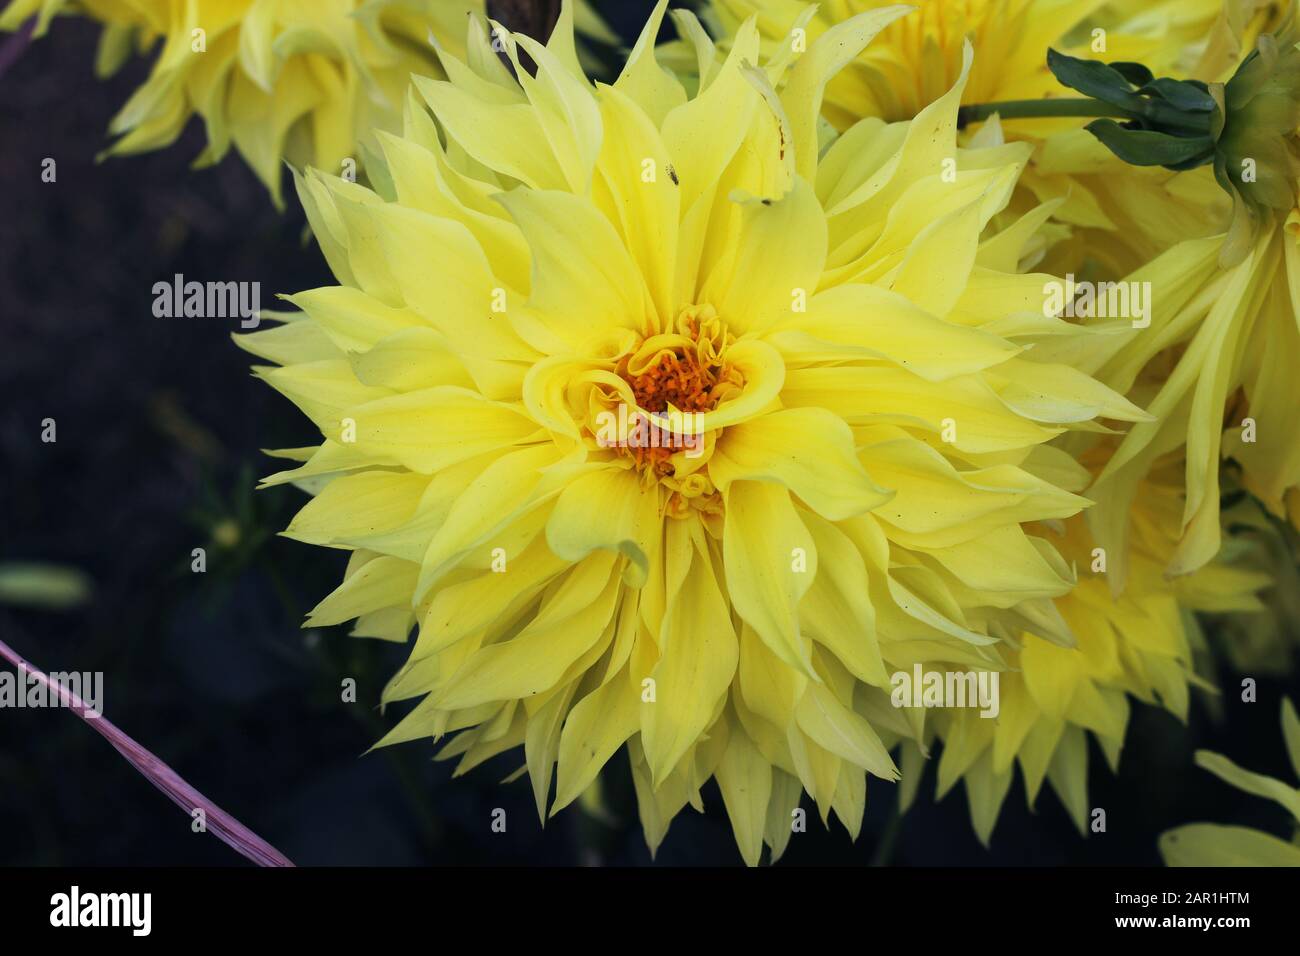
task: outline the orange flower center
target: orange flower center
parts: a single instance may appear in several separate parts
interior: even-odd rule
[[[640,407],[655,413],[666,412],[670,405],[684,412],[706,412],[716,407],[716,400],[712,393],[719,380],[722,369],[720,364],[702,364],[698,356],[690,352],[680,355],[673,352],[663,352],[655,364],[638,375],[626,375]]]
[[[710,304],[685,307],[668,328],[654,328],[626,343],[610,369],[622,382],[616,386],[608,381],[586,392],[587,426],[594,444],[630,460],[646,488],[657,484],[666,492],[661,506],[664,517],[681,518],[697,515],[711,521],[720,521],[722,502],[708,475],[708,463],[719,428],[709,426],[709,415],[742,394],[746,385],[742,371],[727,360],[727,352],[735,340]]]

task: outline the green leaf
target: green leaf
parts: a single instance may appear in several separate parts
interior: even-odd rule
[[[1170,167],[1176,164],[1184,168],[1191,168],[1212,162],[1215,142],[1211,136],[1181,137],[1155,131],[1127,129],[1110,119],[1099,119],[1091,122],[1085,127],[1119,158],[1133,165]]]
[[[1300,778],[1300,718],[1297,714],[1294,704],[1288,699],[1284,699],[1282,707],[1282,726],[1285,743],[1292,766],[1298,778]]]
[[[91,589],[90,579],[78,569],[47,564],[14,562],[0,565],[0,604],[22,605],[55,610],[67,610],[83,604],[89,597]]]
[[[1203,750],[1195,752],[1195,763],[1203,769],[1207,770],[1225,782],[1252,795],[1276,801],[1288,810],[1300,822],[1300,791],[1279,780],[1245,770],[1223,755]]]
[[[1086,95],[1140,115],[1146,102],[1136,92],[1133,86],[1121,72],[1101,62],[1080,59],[1063,54],[1049,48],[1047,56],[1048,67],[1059,82]]]
[[[1300,866],[1300,848],[1266,833],[1244,827],[1199,823],[1183,826],[1166,832],[1159,838],[1159,848],[1166,865],[1173,867],[1194,866]]]
[[[1181,81],[1166,77],[1147,81],[1141,86],[1140,93],[1156,96],[1184,112],[1203,113],[1212,113],[1217,107],[1214,99],[1202,85],[1187,81]]]
[[[1184,171],[1194,169],[1207,164],[1213,161],[1213,157],[1208,157],[1198,154],[1190,159],[1181,163],[1175,163],[1165,164],[1163,168],[1173,171]]]
[[[1141,87],[1150,83],[1154,79],[1154,74],[1144,64],[1126,61],[1118,61],[1108,64],[1111,68],[1120,74],[1135,87]]]

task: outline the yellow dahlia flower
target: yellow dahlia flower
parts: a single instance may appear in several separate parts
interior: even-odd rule
[[[194,114],[203,119],[209,144],[195,162],[200,167],[218,162],[233,145],[267,186],[279,207],[283,162],[354,175],[373,143],[372,130],[398,128],[409,73],[438,74],[434,43],[461,50],[467,13],[482,9],[482,0],[83,0],[67,5],[105,23],[98,68],[108,73],[124,60],[133,45],[160,50],[152,72],[109,125],[117,138],[107,154],[137,153],[171,145]],[[0,29],[16,29],[35,13],[39,33],[66,4],[60,0],[13,0],[0,15]]]
[[[1253,828],[1205,823],[1190,824],[1165,832],[1158,843],[1167,866],[1300,866],[1300,787],[1245,770],[1223,755],[1199,750],[1195,756],[1196,764],[1229,784],[1252,795],[1271,799],[1282,805],[1296,820],[1289,841]],[[1288,756],[1296,778],[1300,782],[1300,720],[1291,701],[1284,698],[1282,706],[1282,729]]]
[[[614,85],[591,87],[573,57],[571,33],[558,30],[547,45],[504,33],[511,60],[526,52],[539,69],[511,74],[489,52],[484,28],[472,26],[465,62],[443,50],[447,80],[416,79],[402,136],[382,135],[381,193],[317,172],[298,183],[314,232],[340,284],[289,297],[304,313],[239,343],[277,366],[257,370],[320,427],[321,445],[282,453],[304,463],[267,483],[297,482],[316,494],[285,533],[301,541],[353,551],[345,582],[311,613],[314,625],[358,619],[357,634],[401,641],[419,627],[411,658],[385,690],[384,701],[420,700],[382,743],[458,734],[443,751],[467,769],[521,744],[542,817],[581,796],[613,753],[627,745],[647,841],[657,847],[674,815],[715,777],[746,861],[783,850],[802,789],[856,834],[866,800],[866,775],[895,779],[889,745],[921,724],[888,704],[890,668],[997,665],[998,615],[1043,616],[1074,577],[1050,544],[1023,526],[1073,516],[1087,502],[1052,481],[1064,462],[1045,442],[1098,416],[1132,421],[1146,416],[1116,394],[1024,347],[1040,337],[1070,340],[1090,333],[1042,314],[1044,277],[1015,271],[1044,211],[990,237],[984,228],[1006,203],[1027,155],[1023,145],[957,149],[954,120],[966,77],[909,123],[860,122],[819,156],[816,122],[824,83],[904,7],[872,11],[831,29],[799,58],[760,62],[758,29],[743,24],[728,55],[693,97],[656,63],[653,42],[667,3],[660,3]]]
[[[1128,275],[1175,245],[1190,238],[1221,234],[1232,204],[1215,185],[1209,168],[1179,174],[1165,169],[1135,167],[1120,160],[1083,128],[1060,129],[1044,139],[1033,139],[1034,151],[1007,210],[994,222],[1000,223],[1045,205],[1052,209],[1051,220],[1040,230],[1035,268],[1047,273],[1094,282],[1112,280]],[[976,134],[982,141],[1003,142],[1005,129],[996,118],[981,125]]]

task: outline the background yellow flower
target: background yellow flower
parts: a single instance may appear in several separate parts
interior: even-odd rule
[[[434,44],[462,50],[465,16],[482,8],[482,0],[86,0],[73,4],[43,0],[13,0],[0,15],[0,29],[15,30],[35,13],[41,33],[56,13],[80,12],[105,23],[96,70],[111,73],[135,50],[158,52],[152,73],[111,122],[109,132],[117,137],[107,154],[133,154],[170,145],[195,114],[204,121],[209,143],[194,165],[202,167],[219,161],[233,145],[263,181],[280,207],[283,163],[315,167],[354,177],[375,144],[373,131],[399,128],[402,102],[411,72],[440,76]]]

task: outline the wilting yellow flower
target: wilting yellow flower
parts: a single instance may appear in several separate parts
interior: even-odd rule
[[[1047,639],[1032,624],[1018,633],[1020,649],[1007,654],[1008,672],[1000,675],[1001,708],[996,722],[966,710],[936,714],[933,727],[945,746],[938,765],[937,794],[941,797],[960,780],[964,780],[975,833],[987,843],[1018,762],[1031,806],[1045,779],[1052,785],[1081,833],[1086,833],[1088,814],[1087,790],[1088,732],[1096,738],[1112,770],[1117,768],[1129,718],[1129,695],[1145,703],[1162,705],[1182,721],[1187,717],[1190,685],[1202,682],[1193,675],[1189,636],[1197,631],[1192,612],[1253,614],[1263,608],[1256,593],[1271,583],[1270,574],[1227,553],[1195,574],[1171,580],[1163,571],[1179,540],[1182,505],[1182,466],[1176,455],[1169,457],[1143,483],[1131,509],[1134,535],[1127,554],[1127,583],[1121,595],[1112,594],[1109,555],[1098,548],[1081,515],[1065,521],[1061,537],[1048,536],[1081,575],[1077,586],[1054,603],[1077,643],[1069,648]],[[1115,442],[1109,439],[1083,456],[1095,471],[1114,450]],[[1068,487],[1083,489],[1091,477],[1084,468]]]
[[[354,175],[373,143],[373,130],[400,128],[401,108],[410,72],[440,76],[433,42],[461,52],[466,14],[483,8],[482,0],[144,0],[83,0],[70,6],[106,23],[99,58],[100,72],[110,72],[126,58],[132,46],[160,49],[152,72],[109,125],[117,138],[108,154],[136,153],[171,145],[194,114],[203,119],[209,143],[194,165],[203,167],[219,161],[233,144],[269,189],[278,206],[284,161]],[[15,29],[36,13],[40,32],[66,4],[49,0],[14,0],[0,16],[0,29]]]
[[[384,700],[421,699],[383,743],[460,733],[443,752],[467,768],[522,744],[540,812],[556,812],[584,792],[613,753],[627,744],[647,840],[657,847],[674,815],[716,776],[746,861],[783,850],[802,788],[856,834],[866,800],[866,774],[895,778],[889,744],[920,727],[888,701],[890,668],[997,665],[1000,615],[1046,615],[1073,576],[1051,545],[1022,526],[1072,516],[1087,502],[1052,482],[1064,459],[1044,443],[1096,416],[1133,421],[1146,416],[1119,396],[1025,345],[1043,337],[1066,342],[1091,333],[1043,315],[1044,277],[1015,272],[1045,210],[990,238],[984,228],[1007,201],[1028,152],[1022,144],[958,150],[954,119],[966,77],[908,124],[866,119],[819,156],[816,119],[824,82],[906,7],[876,11],[841,23],[795,60],[760,61],[755,25],[742,25],[729,54],[693,97],[654,61],[661,2],[615,84],[594,88],[583,78],[564,30],[544,47],[521,34],[506,38],[509,57],[527,53],[539,68],[512,76],[488,50],[485,29],[471,28],[468,61],[444,57],[448,81],[416,80],[402,137],[382,135],[381,193],[319,173],[299,182],[312,227],[340,284],[290,297],[306,315],[238,341],[281,367],[258,370],[321,428],[322,445],[284,453],[305,463],[267,482],[299,482],[317,494],[285,533],[306,542],[354,551],[344,584],[311,613],[315,625],[360,619],[356,633],[401,641],[418,624],[412,657],[385,690]],[[696,34],[701,63],[715,60],[703,31]]]
[[[1223,235],[1179,245],[1128,277],[1127,282],[1149,283],[1152,294],[1151,324],[1102,342],[1111,355],[1091,371],[1114,388],[1129,395],[1135,387],[1151,400],[1144,403],[1156,419],[1132,427],[1090,493],[1099,503],[1088,515],[1100,543],[1112,552],[1123,552],[1128,526],[1127,513],[1138,493],[1138,483],[1160,456],[1186,445],[1186,495],[1183,539],[1168,566],[1169,574],[1189,573],[1213,558],[1220,546],[1220,462],[1230,456],[1242,466],[1241,483],[1275,515],[1285,516],[1288,491],[1300,485],[1300,447],[1292,431],[1300,413],[1300,398],[1291,379],[1290,360],[1300,349],[1295,292],[1300,286],[1300,253],[1296,231],[1300,213],[1293,212],[1288,226],[1261,233],[1242,262],[1226,271],[1218,265]]]
[[[1252,795],[1273,800],[1282,805],[1295,819],[1295,827],[1289,842],[1271,834],[1247,827],[1206,823],[1190,824],[1165,832],[1159,840],[1160,852],[1168,866],[1300,866],[1300,787],[1245,770],[1222,755],[1206,751],[1196,751],[1196,764],[1229,784]],[[1291,701],[1284,698],[1282,706],[1282,730],[1290,762],[1296,777],[1300,782],[1300,720]]]

